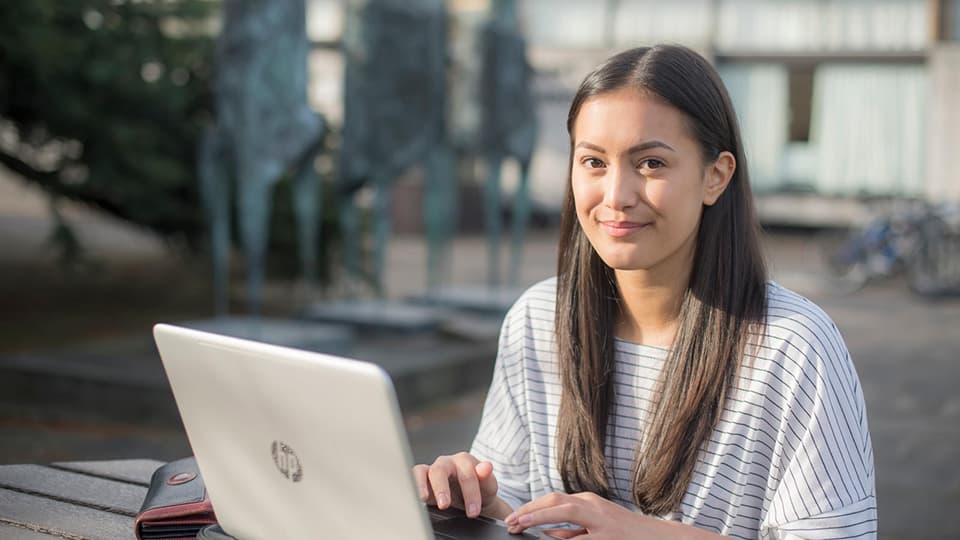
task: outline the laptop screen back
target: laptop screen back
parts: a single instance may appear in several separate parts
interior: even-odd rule
[[[257,343],[168,325],[155,326],[155,339],[191,444],[221,526],[239,539],[302,538],[434,538],[425,512],[418,498],[411,471],[412,459],[392,384],[384,371],[373,364]]]

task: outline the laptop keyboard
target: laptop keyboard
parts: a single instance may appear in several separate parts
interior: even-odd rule
[[[451,539],[462,540],[492,540],[503,539],[520,540],[546,538],[550,537],[543,535],[537,535],[526,532],[514,535],[509,533],[505,524],[501,521],[483,516],[475,518],[468,518],[462,509],[452,507],[445,510],[441,510],[434,506],[427,506],[432,526],[437,538],[445,540]]]

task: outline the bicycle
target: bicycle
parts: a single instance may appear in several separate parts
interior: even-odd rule
[[[932,210],[926,213],[919,224],[919,242],[911,260],[910,271],[910,285],[915,292],[927,296],[943,296],[960,294],[960,203],[942,203],[929,208]]]
[[[932,204],[922,201],[902,199],[894,201],[888,210],[875,213],[864,225],[845,235],[841,242],[827,242],[826,263],[831,275],[834,292],[851,293],[860,289],[870,282],[905,274],[910,289],[920,295],[931,297],[960,294],[960,206],[954,203]]]

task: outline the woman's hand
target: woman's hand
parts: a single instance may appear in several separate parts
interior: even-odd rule
[[[721,538],[719,536],[701,529],[675,522],[657,519],[627,509],[595,494],[587,492],[574,494],[553,493],[534,500],[522,506],[505,518],[510,532],[516,534],[529,527],[555,523],[570,523],[581,529],[553,529],[544,531],[556,537],[597,540],[606,539],[688,538],[695,539]]]
[[[453,506],[465,509],[467,517],[476,517],[482,513],[488,516],[502,518],[511,512],[510,506],[497,496],[498,484],[493,472],[493,465],[488,462],[481,462],[469,453],[462,452],[455,455],[438,457],[432,465],[416,465],[413,469],[420,497],[426,504],[434,504],[442,510]]]

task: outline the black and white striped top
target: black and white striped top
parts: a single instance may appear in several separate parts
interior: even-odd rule
[[[703,449],[678,511],[666,517],[736,538],[875,538],[877,526],[873,456],[862,392],[855,369],[837,327],[821,309],[807,299],[772,282],[768,286],[768,322],[757,356],[748,358],[711,437]],[[471,454],[493,463],[502,497],[514,507],[553,491],[564,491],[556,463],[556,428],[561,389],[554,343],[555,277],[532,286],[510,310],[503,325],[493,379]],[[639,432],[648,424],[651,398],[667,349],[616,340],[615,403],[608,430],[612,437],[606,449],[612,501],[632,509],[632,471]]]

